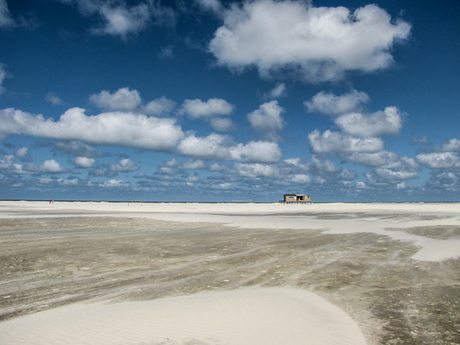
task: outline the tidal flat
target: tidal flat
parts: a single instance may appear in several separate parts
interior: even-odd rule
[[[81,303],[118,303],[132,301],[145,301],[215,292],[235,291],[250,288],[292,288],[311,292],[341,309],[357,324],[367,344],[460,344],[460,262],[456,248],[459,240],[460,208],[458,204],[428,206],[407,204],[391,207],[385,204],[323,205],[231,204],[210,205],[192,204],[139,204],[79,203],[1,202],[0,210],[0,327],[13,320],[60,307]],[[448,243],[453,247],[440,256],[436,251]],[[425,249],[428,254],[420,254]]]

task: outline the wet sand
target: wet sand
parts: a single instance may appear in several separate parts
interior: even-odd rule
[[[460,204],[323,204],[301,205],[259,204],[188,204],[90,203],[0,202],[0,343],[18,344],[51,343],[54,335],[57,345],[63,336],[56,327],[47,330],[40,323],[50,323],[55,314],[66,315],[68,322],[62,321],[61,330],[66,327],[66,343],[78,343],[77,330],[85,326],[75,322],[76,313],[91,307],[93,318],[86,321],[100,328],[86,343],[100,344],[113,342],[113,331],[102,328],[102,324],[114,324],[114,315],[126,314],[128,310],[138,310],[137,315],[149,320],[164,332],[152,331],[152,324],[145,326],[145,337],[133,339],[128,330],[123,333],[131,339],[119,343],[146,344],[255,344],[252,324],[267,337],[267,329],[279,335],[270,325],[275,323],[289,330],[288,344],[314,343],[313,332],[302,332],[300,328],[289,328],[294,320],[304,320],[304,325],[313,323],[307,311],[315,302],[325,314],[313,313],[330,332],[322,331],[323,336],[344,325],[354,330],[340,342],[378,344],[460,344],[460,264]],[[198,320],[199,310],[208,310],[208,328],[200,329],[198,325],[186,327],[188,320]],[[33,339],[24,339],[25,329],[32,332],[34,328],[40,331]],[[269,312],[260,307],[272,305],[266,301],[277,301]],[[253,305],[252,314],[241,309],[243,305]],[[161,316],[153,312],[159,308],[155,303],[163,303]],[[243,329],[234,322],[246,316]],[[292,306],[306,302],[309,306],[299,310]],[[335,340],[318,338],[318,343],[329,344]],[[259,343],[270,344],[268,340],[259,335]],[[231,334],[232,329],[243,335],[244,339]],[[271,322],[267,315],[279,318]],[[178,315],[186,316],[180,323]],[[155,317],[164,320],[160,325]]]

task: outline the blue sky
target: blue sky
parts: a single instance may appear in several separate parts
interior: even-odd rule
[[[460,201],[460,140],[458,120],[460,113],[460,1],[352,1],[264,0],[240,1],[198,0],[191,1],[123,0],[0,0],[0,199],[126,200],[130,198],[179,201],[279,201],[284,193],[308,193],[314,201]]]

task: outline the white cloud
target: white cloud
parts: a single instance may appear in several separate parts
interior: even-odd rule
[[[82,157],[77,157],[74,161],[74,165],[78,168],[90,168],[95,164],[95,160],[94,158]]]
[[[191,135],[181,141],[178,147],[178,151],[183,155],[201,159],[212,160],[235,160],[245,162],[271,163],[280,160],[282,155],[280,148],[276,143],[261,141],[251,141],[245,145],[241,143],[236,145],[233,144],[230,137],[217,134],[212,134],[203,138]]]
[[[95,105],[102,109],[111,110],[119,110],[128,111],[133,110],[139,106],[142,101],[139,92],[136,90],[130,90],[126,87],[118,89],[115,93],[111,94],[107,91],[103,90],[98,94],[92,94],[89,99]]]
[[[27,147],[23,147],[19,149],[14,153],[14,155],[15,157],[20,159],[24,161],[24,160],[28,160],[30,158],[29,153],[29,149]]]
[[[13,134],[22,134],[46,138],[66,140],[76,140],[95,145],[114,145],[139,148],[156,151],[172,151],[184,135],[180,126],[176,125],[175,120],[171,119],[159,118],[130,113],[116,112],[110,112],[92,116],[86,116],[83,108],[71,108],[61,115],[60,120],[46,119],[41,115],[35,115],[9,108],[0,110],[0,118],[2,125],[0,129],[0,137]]]
[[[218,13],[221,11],[222,6],[219,0],[195,0],[196,3],[202,8],[206,10],[209,10]]]
[[[30,164],[26,164],[24,167],[24,171],[25,170],[32,173],[62,173],[66,172],[66,168],[65,170],[59,163],[54,160],[46,160],[46,161],[39,165]]]
[[[212,190],[213,189],[217,189],[224,190],[232,189],[233,187],[231,183],[226,182],[226,183],[215,184],[211,185]]]
[[[213,164],[209,166],[209,171],[216,172],[221,172],[226,170],[226,167],[218,164],[219,163],[213,163]]]
[[[236,127],[235,126],[232,120],[227,118],[213,118],[210,123],[214,130],[215,129],[217,131],[224,132],[232,130]]]
[[[283,161],[285,162],[292,165],[297,166],[299,166],[300,162],[300,158],[289,158],[291,159],[287,159]]]
[[[281,113],[285,110],[279,106],[277,101],[276,100],[264,103],[258,109],[253,112],[248,114],[248,118],[254,130],[268,134],[274,134],[278,131],[282,130],[284,126],[284,121]]]
[[[341,179],[350,181],[355,179],[357,176],[356,172],[348,169],[345,169],[340,173],[339,178]]]
[[[383,150],[384,144],[380,138],[356,138],[337,132],[333,132],[326,130],[322,135],[317,129],[308,135],[311,150],[315,153],[335,153],[340,155],[349,154],[356,152],[377,152]]]
[[[397,171],[391,169],[385,168],[378,168],[373,171],[366,174],[369,184],[376,184],[397,183],[400,181],[404,180],[417,178],[418,174],[414,171],[401,170]]]
[[[214,116],[228,115],[234,110],[234,106],[222,99],[213,98],[205,102],[199,99],[189,100],[190,99],[185,100],[179,113],[187,114],[190,119],[211,120]]]
[[[13,18],[8,8],[6,0],[0,0],[0,28],[11,28],[16,26],[16,23]]]
[[[291,1],[258,0],[245,3],[241,6],[235,5],[223,12],[224,25],[217,29],[209,46],[210,51],[216,56],[218,64],[241,70],[248,66],[256,66],[263,77],[271,77],[285,68],[301,75],[306,81],[323,81],[340,79],[345,71],[356,70],[368,72],[386,68],[394,61],[390,52],[395,42],[407,38],[411,28],[409,24],[401,20],[394,22],[386,11],[375,5],[369,5],[359,8],[352,13],[345,7],[312,7],[309,2]]]
[[[399,111],[396,107],[388,107],[383,111],[379,111],[375,113],[371,114],[351,113],[337,117],[334,121],[344,132],[354,136],[367,137],[379,137],[385,135],[398,135],[402,125],[402,120]]]
[[[128,158],[124,158],[126,159],[121,159],[117,165],[110,165],[110,169],[111,171],[124,172],[131,172],[135,171],[139,169],[139,167]]]
[[[311,183],[311,180],[309,176],[304,174],[295,174],[291,179],[292,182],[302,184],[307,184]]]
[[[286,96],[286,87],[284,83],[277,83],[277,85],[270,91],[263,96],[266,98],[274,99]]]
[[[444,151],[460,151],[460,140],[453,138],[448,141],[444,143],[443,142],[442,149]]]
[[[332,162],[328,160],[324,161],[322,161],[315,156],[313,156],[311,160],[307,165],[307,169],[311,172],[316,175],[329,175],[338,173],[338,170],[336,166]]]
[[[356,183],[356,187],[359,189],[364,189],[368,188],[366,184],[367,183],[365,183],[361,181],[360,181]]]
[[[256,163],[272,163],[276,162],[280,160],[282,156],[282,152],[277,143],[262,141],[252,141],[244,145],[240,143],[236,146],[230,148],[229,151],[232,159],[237,160],[244,162]]]
[[[53,105],[62,105],[66,104],[62,99],[53,92],[49,92],[46,96],[45,98],[46,100],[47,101]]]
[[[363,165],[375,167],[391,165],[392,164],[399,161],[399,158],[395,152],[389,152],[384,150],[384,151],[369,153],[362,152],[362,153],[357,152],[352,154],[353,155],[348,156],[348,159],[356,163],[363,164]]]
[[[460,158],[456,153],[452,152],[433,152],[431,153],[422,153],[416,156],[417,161],[421,164],[428,167],[437,169],[442,168],[447,168],[460,167]]]
[[[163,97],[154,100],[150,102],[144,107],[142,109],[143,112],[148,115],[158,116],[165,115],[170,113],[174,110],[176,106],[175,102],[163,96]]]
[[[405,183],[406,182],[402,182],[398,184],[397,183],[397,187],[396,185],[397,189],[403,190],[401,189],[406,189],[407,187]]]
[[[108,6],[103,6],[99,8],[99,13],[103,18],[105,22],[103,26],[94,29],[93,32],[97,34],[105,34],[125,36],[126,34],[135,33],[144,29],[148,24],[150,17],[150,15],[147,4],[140,4],[131,8],[119,7],[112,8]]]
[[[54,147],[55,147],[64,152],[70,154],[77,156],[84,157],[91,157],[102,156],[103,153],[97,151],[92,147],[80,141],[72,140],[70,141],[61,141],[54,143]]]
[[[353,90],[350,92],[340,96],[335,96],[334,94],[330,93],[321,92],[315,95],[310,102],[307,101],[303,103],[308,109],[309,112],[318,112],[323,114],[334,115],[334,116],[362,110],[362,105],[369,102],[370,98],[366,93]]]
[[[130,183],[124,182],[123,180],[119,180],[111,179],[111,180],[98,184],[98,186],[105,188],[126,188],[130,186]]]
[[[173,169],[169,167],[163,166],[165,167],[159,167],[158,172],[159,174],[164,175],[172,175],[176,174],[176,171]]]
[[[92,33],[99,35],[106,35],[118,36],[125,39],[130,35],[134,35],[145,29],[151,24],[170,26],[175,25],[175,15],[172,9],[161,6],[160,2],[154,1],[142,1],[134,6],[128,6],[125,2],[105,0],[59,0],[63,3],[68,4],[75,4],[84,16],[97,16],[103,21],[97,26],[92,28]]]
[[[181,165],[181,161],[178,160],[174,158],[169,161],[167,161],[163,164],[167,167],[177,167]]]
[[[418,178],[419,164],[412,158],[405,157],[399,158],[394,152],[388,152],[388,157],[389,161],[385,162],[381,166],[377,167],[372,171],[368,172],[366,175],[370,184],[379,184],[396,183],[404,180]]]
[[[206,164],[201,160],[190,160],[185,163],[184,163],[182,167],[185,169],[190,170],[199,170],[204,169],[206,168]]]
[[[277,172],[276,168],[270,165],[262,164],[248,164],[236,163],[235,166],[239,174],[240,175],[246,177],[254,178],[263,177],[271,177],[277,174]]]
[[[76,178],[72,179],[58,179],[58,181],[59,185],[66,186],[77,186],[79,184],[79,180]]]
[[[223,136],[218,134],[210,134],[209,136],[202,138],[191,135],[187,137],[180,142],[178,146],[178,150],[182,155],[189,156],[202,159],[215,160],[225,160],[231,158],[227,146],[231,139],[227,136]]]

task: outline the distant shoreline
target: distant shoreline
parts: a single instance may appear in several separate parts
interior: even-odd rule
[[[51,200],[54,202],[71,202],[94,203],[138,203],[161,204],[165,203],[184,204],[276,204],[281,201],[170,201],[162,200],[158,201],[152,200],[139,200],[141,199],[133,200],[85,200],[65,199],[0,199],[0,201],[7,202],[48,202]],[[459,201],[364,201],[360,202],[354,201],[317,201],[319,202],[312,201],[311,204],[444,204],[442,203],[451,204],[460,203],[460,199]]]

